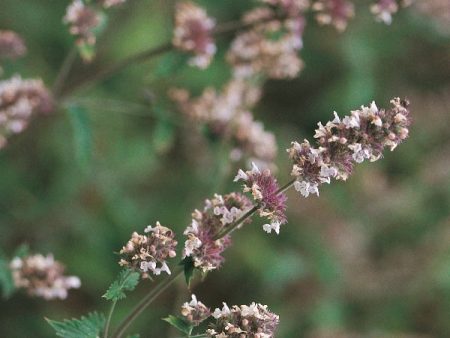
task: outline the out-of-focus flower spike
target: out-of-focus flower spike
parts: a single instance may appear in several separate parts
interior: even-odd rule
[[[174,34],[172,42],[175,47],[185,52],[193,53],[194,55],[189,62],[192,65],[204,69],[208,67],[216,51],[216,46],[214,42],[212,34],[215,26],[215,20],[209,17],[204,9],[189,1],[184,1],[176,3],[175,22]]]
[[[313,10],[317,12],[316,17],[317,21],[321,24],[326,25],[332,25],[339,31],[343,31],[346,29],[348,22],[354,15],[354,7],[353,3],[347,0],[315,0],[312,6]]]
[[[53,108],[53,101],[49,92],[41,80],[24,80],[19,76],[14,76],[11,79],[0,81],[0,149],[5,146],[7,142],[7,138],[14,134],[19,133],[26,129],[31,119],[37,114],[50,112]]]
[[[27,49],[25,44],[22,38],[16,33],[12,31],[0,30],[0,59],[15,59],[22,56],[26,53]]]
[[[80,279],[75,276],[64,276],[64,266],[59,262],[54,260],[53,255],[44,256],[40,254],[27,256],[22,258],[16,257],[11,261],[10,266],[12,273],[14,283],[17,288],[24,288],[32,296],[42,297],[47,300],[58,299],[63,299],[67,298],[68,290],[74,288],[79,288],[81,284]]]

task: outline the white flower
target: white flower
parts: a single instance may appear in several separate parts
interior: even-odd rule
[[[187,257],[191,256],[195,249],[199,248],[202,244],[201,240],[194,235],[192,234],[190,234],[188,238],[185,242],[184,255],[184,257]]]
[[[234,181],[235,182],[240,181],[238,180],[242,180],[247,181],[248,179],[248,175],[241,169],[239,169],[238,174],[235,176]]]
[[[322,164],[320,173],[321,179],[321,181],[324,183],[330,183],[330,177],[336,177],[338,173],[338,171],[337,169],[333,167],[329,167],[325,165],[323,165]]]
[[[372,102],[370,106],[370,110],[374,113],[378,113],[379,110],[375,102],[376,101],[372,101]]]
[[[158,222],[157,220],[156,225],[155,227],[150,226],[152,225],[147,226],[144,230],[145,233],[153,232],[157,230],[157,227],[160,227],[161,225],[159,221]]]
[[[366,148],[362,148],[362,145],[359,143],[354,143],[356,144],[347,145],[349,146],[347,147],[353,151],[353,155],[352,156],[356,163],[361,163],[365,160],[363,159],[367,159],[371,158],[372,155],[370,149]]]
[[[271,233],[273,229],[277,235],[278,234],[279,234],[280,229],[280,225],[281,225],[279,221],[273,221],[272,223],[268,224],[264,224],[263,226],[263,230],[268,233]]]
[[[154,272],[156,267],[156,262],[152,261],[142,261],[140,265],[140,269],[145,272],[151,271]]]
[[[336,111],[334,111],[333,114],[334,114],[334,118],[332,122],[333,123],[337,124],[341,123],[341,121]]]
[[[350,116],[346,116],[342,121],[348,130],[348,128],[359,128],[360,126],[360,121],[359,112],[357,111],[352,111]]]
[[[259,168],[258,167],[255,163],[256,162],[252,162],[252,169],[251,171],[255,174],[259,174],[260,172]]]
[[[164,261],[162,264],[161,268],[159,268],[159,272],[165,272],[170,275],[171,273],[171,272],[166,262]],[[159,273],[156,274],[159,275]]]
[[[222,317],[228,316],[231,312],[229,308],[225,302],[224,301],[222,310],[218,308],[215,309],[212,315],[215,319],[218,319]]]
[[[294,183],[294,188],[301,193],[302,196],[307,197],[310,195],[308,194],[317,194],[317,196],[319,196],[318,185],[317,183],[312,183],[305,181],[297,181],[295,182]]]
[[[314,138],[326,137],[325,136],[327,135],[327,131],[324,126],[323,126],[321,122],[318,122],[318,126],[319,128],[315,130],[315,133]]]

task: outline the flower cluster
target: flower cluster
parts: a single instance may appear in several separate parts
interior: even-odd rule
[[[69,30],[71,34],[77,37],[77,43],[80,45],[94,45],[96,40],[94,30],[100,25],[102,18],[101,13],[92,6],[87,5],[81,0],[74,0],[67,8],[66,14],[63,21],[70,26]]]
[[[50,94],[45,87],[41,80],[23,80],[18,75],[8,80],[0,81],[0,149],[6,144],[7,139],[10,135],[22,132],[27,126],[32,116],[37,113],[45,113],[51,111],[52,107],[52,100]]]
[[[343,31],[347,26],[348,21],[354,16],[354,7],[353,3],[347,0],[315,0],[312,6],[313,10],[317,12],[316,17],[317,21],[321,24],[326,25],[332,25],[339,31]]]
[[[177,2],[175,16],[175,23],[174,34],[172,42],[175,47],[186,52],[192,53],[196,56],[190,59],[190,64],[204,69],[209,65],[216,51],[216,46],[212,36],[212,32],[215,26],[215,21],[209,17],[204,9],[191,2]]]
[[[16,257],[11,261],[10,266],[12,273],[14,283],[17,288],[23,288],[27,290],[28,294],[35,296],[42,297],[47,300],[56,299],[56,298],[63,299],[67,298],[68,290],[72,288],[79,288],[81,284],[80,279],[75,276],[64,276],[64,266],[60,263],[54,260],[52,255],[44,256],[40,254],[36,254],[22,258]]]
[[[268,218],[270,223],[262,225],[264,230],[269,233],[271,233],[273,229],[278,235],[280,230],[280,225],[284,224],[288,221],[285,215],[287,197],[284,193],[279,191],[280,188],[276,179],[268,169],[261,171],[254,163],[252,166],[252,170],[244,172],[244,171],[240,169],[234,181],[244,180],[244,192],[251,192],[254,200],[258,206],[259,216]]]
[[[127,243],[120,251],[121,259],[119,263],[122,266],[128,267],[139,270],[142,274],[144,278],[149,276],[149,271],[155,275],[160,275],[162,271],[171,274],[171,272],[166,262],[167,258],[172,258],[176,256],[176,249],[177,241],[174,239],[175,235],[173,231],[157,222],[154,227],[149,226],[143,231],[149,235],[140,235],[134,231],[131,238]]]
[[[210,317],[211,313],[210,309],[201,302],[197,300],[196,296],[192,293],[191,298],[192,298],[190,302],[186,302],[182,305],[181,309],[181,313],[185,320],[191,324],[197,326],[206,319]]]
[[[387,110],[379,109],[374,102],[368,107],[362,107],[358,110],[353,111],[342,119],[335,113],[335,118],[324,126],[320,122],[314,136],[317,140],[318,148],[313,148],[307,140],[300,144],[294,141],[288,152],[294,164],[292,174],[297,179],[293,186],[306,198],[309,194],[319,194],[318,186],[323,183],[330,183],[331,178],[346,180],[352,172],[354,163],[360,163],[367,159],[371,161],[377,161],[382,155],[382,151],[386,146],[392,150],[408,136],[408,128],[410,124],[409,109],[408,111],[409,102],[395,97],[391,102],[393,107]]]
[[[207,336],[214,338],[239,338],[243,337],[266,338],[273,338],[279,322],[279,316],[269,311],[266,305],[264,305],[253,303],[248,306],[246,305],[228,307],[226,303],[223,303],[222,309],[217,308],[212,315],[217,321],[211,325],[211,328],[207,330]]]
[[[273,162],[277,152],[277,148],[274,135],[266,130],[261,122],[255,121],[253,116],[250,111],[258,101],[260,97],[260,88],[250,84],[246,81],[238,80],[232,80],[224,86],[223,90],[219,92],[210,87],[205,89],[201,96],[196,98],[190,98],[189,94],[186,90],[178,89],[172,89],[170,93],[171,97],[178,104],[179,110],[193,120],[206,124],[211,133],[229,140],[233,147],[230,156],[231,160],[236,161],[241,160],[244,155],[254,161],[262,164],[269,165]]]
[[[233,68],[234,76],[238,78],[248,78],[260,74],[276,79],[289,78],[295,77],[304,65],[297,55],[302,46],[302,36],[305,24],[303,12],[307,7],[307,1],[301,0],[291,0],[287,1],[275,0],[262,0],[267,6],[258,7],[244,15],[243,22],[252,27],[237,35],[233,41],[227,54],[227,60]]]
[[[216,194],[211,200],[207,199],[204,207],[202,211],[195,210],[192,216],[193,218],[190,226],[187,227],[184,233],[187,237],[183,254],[183,258],[190,257],[195,267],[205,272],[219,268],[224,259],[221,255],[224,250],[232,243],[229,234],[217,240],[216,236],[236,221],[251,207],[251,203],[247,197],[237,193],[231,193],[223,196]]]
[[[24,42],[20,36],[16,33],[11,31],[0,30],[0,59],[15,59],[22,56],[26,53],[26,47]]]

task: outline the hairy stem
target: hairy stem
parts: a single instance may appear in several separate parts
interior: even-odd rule
[[[276,193],[276,195],[277,195],[286,191],[293,186],[296,180],[297,179],[293,179],[287,183],[279,189],[278,190]]]
[[[183,273],[183,269],[180,265],[177,270],[172,273],[166,281],[162,281],[141,300],[134,308],[128,316],[123,319],[114,333],[112,337],[117,338],[122,337],[125,332],[131,324],[151,303],[163,292]]]
[[[62,91],[64,84],[68,77],[70,73],[70,71],[77,57],[77,50],[75,46],[74,45],[66,56],[56,77],[55,81],[52,87],[52,91],[55,98],[58,98]]]
[[[104,338],[108,338],[109,330],[112,317],[114,311],[117,303],[117,300],[114,300],[112,304],[109,312],[105,327],[104,334]]]

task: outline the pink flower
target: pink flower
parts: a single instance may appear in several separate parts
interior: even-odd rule
[[[268,224],[264,224],[263,229],[270,234],[273,229],[278,235],[280,230],[280,225],[284,224],[288,221],[285,215],[287,197],[283,192],[279,192],[279,184],[268,168],[262,171],[253,163],[252,170],[244,172],[243,170],[239,170],[238,175],[236,176],[234,181],[244,181],[244,192],[251,192],[252,196],[258,207],[258,212],[261,217],[265,217],[271,222]]]
[[[190,257],[193,261],[194,266],[205,272],[219,268],[224,260],[221,254],[231,243],[231,239],[229,235],[223,237],[218,239],[216,237],[221,231],[234,224],[251,206],[250,201],[243,195],[236,193],[232,193],[222,196],[217,194],[210,200],[206,200],[203,211],[195,210],[193,214],[191,225],[187,227],[184,233],[187,237],[183,254],[183,258]]]

